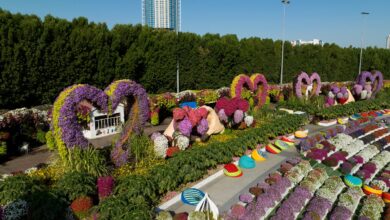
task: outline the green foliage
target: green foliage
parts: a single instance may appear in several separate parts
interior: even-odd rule
[[[269,39],[249,38],[238,39],[236,35],[207,34],[202,36],[192,33],[179,33],[179,35],[169,31],[158,31],[139,25],[116,25],[110,30],[105,23],[93,23],[84,18],[76,18],[71,21],[47,16],[42,20],[34,15],[12,14],[6,11],[0,10],[1,25],[0,30],[0,73],[3,80],[0,86],[0,94],[4,94],[0,100],[0,108],[10,108],[35,105],[52,102],[61,90],[67,86],[77,83],[87,83],[103,88],[114,79],[130,78],[142,84],[149,93],[158,93],[175,90],[175,76],[177,57],[179,57],[181,78],[180,85],[182,90],[195,89],[214,89],[229,85],[236,74],[258,72],[264,74],[270,83],[279,83],[280,42]],[[322,81],[350,81],[355,79],[359,58],[359,48],[342,48],[334,44],[292,46],[287,42],[285,46],[285,82],[291,82],[297,73],[303,70],[309,73],[316,71],[320,73]],[[390,78],[390,50],[378,48],[366,48],[365,53],[365,61],[362,66],[363,70],[377,69],[384,73],[386,78]]]
[[[76,171],[89,174],[95,177],[107,175],[108,171],[106,161],[106,159],[101,150],[96,149],[93,147],[89,147],[85,149],[76,148],[70,149],[69,148],[65,158],[60,159],[65,170],[72,171]]]
[[[149,178],[143,177],[145,176],[134,175],[130,175],[118,179],[117,182],[118,182],[115,188],[114,193],[116,195],[125,195],[129,198],[138,198],[143,199],[150,202],[156,201],[157,196],[156,195],[156,189],[153,181]]]
[[[79,197],[84,196],[91,196],[96,194],[96,178],[89,174],[75,171],[71,172],[69,172],[65,174],[60,178],[56,184],[57,189],[64,193],[69,199],[71,201],[72,201]]]
[[[48,149],[52,151],[56,149],[57,148],[55,140],[51,130],[50,130],[46,132],[45,136],[46,142]]]
[[[36,135],[36,140],[42,144],[46,143],[46,132],[42,131],[44,130],[38,129]]]
[[[27,199],[29,206],[30,213],[31,219],[37,219],[37,220],[41,219],[50,220],[65,219],[66,211],[68,206],[69,206],[63,194],[59,190],[43,188],[42,190],[38,190],[31,194]]]
[[[7,143],[3,141],[0,141],[0,156],[6,155],[7,153]]]
[[[151,157],[155,155],[151,155],[149,154],[153,154],[154,151],[153,150],[154,146],[151,140],[148,136],[144,135],[138,135],[134,134],[129,140],[131,140],[131,152],[137,162],[147,157]]]
[[[153,213],[151,208],[145,200],[140,197],[132,198],[124,194],[124,195],[115,196],[111,196],[102,201],[97,208],[99,215],[99,219],[104,219],[119,220],[124,219],[147,220],[152,219],[152,213]]]
[[[16,200],[19,199],[25,199],[27,198],[33,193],[40,190],[42,188],[42,184],[38,181],[28,176],[24,175],[15,175],[17,176],[12,176],[7,178],[2,181],[0,181],[0,204],[3,205]]]

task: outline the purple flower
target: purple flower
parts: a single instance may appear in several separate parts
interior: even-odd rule
[[[301,158],[299,157],[295,157],[287,159],[287,161],[286,162],[291,164],[294,165],[298,164],[301,160]]]
[[[364,164],[361,169],[362,170],[363,170],[370,173],[374,173],[376,170],[376,165],[374,163],[370,162],[369,162],[365,164]]]
[[[341,166],[341,171],[345,174],[349,174],[354,166],[349,162],[344,162]]]
[[[232,206],[230,210],[230,213],[228,214],[228,218],[235,219],[237,219],[241,217],[245,214],[245,207],[241,205],[237,204],[236,204]]]
[[[250,194],[241,194],[239,197],[239,199],[240,201],[245,203],[249,203],[253,201],[253,196]]]
[[[228,117],[225,113],[224,109],[221,109],[220,111],[219,109],[218,116],[221,122],[226,123],[228,122]]]
[[[197,127],[197,132],[201,135],[207,134],[205,133],[207,132],[209,128],[207,119],[203,118],[204,119],[201,119]]]
[[[157,137],[162,135],[162,134],[158,132],[154,132],[151,136],[151,140],[153,140],[154,141]]]
[[[234,118],[234,123],[238,124],[239,123],[243,120],[244,116],[244,114],[242,110],[237,110],[234,112],[234,116],[233,120]]]
[[[337,206],[333,211],[330,217],[330,220],[347,220],[351,219],[353,213],[347,208],[342,206]]]
[[[123,149],[123,148],[119,146],[115,146],[111,152],[111,156],[112,160],[117,167],[119,167],[127,163],[129,151],[128,149]]]
[[[180,132],[184,135],[188,137],[191,135],[192,130],[192,126],[191,121],[187,118],[189,117],[185,117],[181,122],[180,120],[178,127]]]
[[[320,197],[317,196],[309,202],[309,203],[306,210],[312,212],[317,213],[320,217],[324,217],[331,208],[332,207],[332,203],[328,200],[324,198]]]
[[[360,155],[357,155],[353,156],[354,161],[359,164],[363,164],[364,162],[364,161],[363,157],[359,156]]]

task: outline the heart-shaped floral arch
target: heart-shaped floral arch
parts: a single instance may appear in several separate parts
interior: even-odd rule
[[[308,96],[312,97],[313,96],[318,96],[321,90],[321,79],[317,72],[312,73],[310,77],[309,76],[306,72],[301,72],[294,80],[293,86],[295,93],[298,98],[302,98],[303,97],[302,93],[304,92],[306,94],[307,92]],[[312,86],[310,93],[308,93],[307,89],[308,86]],[[302,91],[302,87],[303,89],[305,91]]]
[[[353,91],[354,95],[358,97],[364,89],[365,90],[370,90],[365,92],[371,93],[372,94],[368,97],[370,98],[375,97],[376,94],[382,89],[383,85],[383,74],[379,71],[376,70],[371,72],[365,71],[361,72],[357,77]]]
[[[264,105],[266,101],[266,99],[268,95],[268,84],[266,79],[264,75],[260,74],[254,74],[250,77],[244,74],[239,74],[234,78],[232,82],[230,92],[231,90],[231,96],[232,98],[237,97],[241,97],[242,91],[245,86],[246,85],[251,92],[255,94],[258,100],[257,108],[258,107],[260,107]]]
[[[129,138],[132,133],[140,133],[149,115],[149,111],[147,94],[144,88],[140,85],[130,80],[118,80],[110,84],[104,91],[92,86],[83,84],[75,85],[68,87],[61,92],[54,103],[53,108],[51,127],[58,147],[59,153],[62,157],[67,156],[67,148],[72,148],[76,147],[85,148],[90,144],[84,136],[82,132],[82,127],[78,122],[76,109],[78,104],[85,101],[89,102],[103,113],[111,114],[117,107],[123,98],[128,98],[133,97],[134,101],[129,112],[128,119],[125,124],[121,134],[111,154],[113,161],[117,166],[121,166],[127,162],[130,149],[130,143]]]

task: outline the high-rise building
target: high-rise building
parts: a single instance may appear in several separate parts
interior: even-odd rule
[[[175,30],[180,30],[180,9],[181,5],[180,0],[142,0],[142,20],[143,24],[151,27],[156,28]]]
[[[387,37],[386,46],[387,49],[390,49],[390,33]]]

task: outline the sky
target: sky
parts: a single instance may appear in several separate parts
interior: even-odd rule
[[[326,43],[335,43],[343,47],[353,46],[360,48],[363,34],[364,47],[368,46],[385,48],[386,38],[390,33],[390,0],[290,0],[290,4],[286,6],[285,29],[285,40],[292,40],[300,39],[305,40],[320,39]],[[280,0],[181,0],[182,20],[181,18],[182,27],[181,31],[198,33],[202,35],[206,33],[235,34],[240,38],[255,37],[277,39],[282,39],[283,5]],[[0,0],[0,7],[13,13],[34,14],[42,18],[49,14],[54,16],[71,20],[76,17],[86,17],[89,21],[104,22],[111,28],[116,24],[137,24],[142,22],[141,0]],[[371,13],[368,15],[361,15],[362,11]]]

